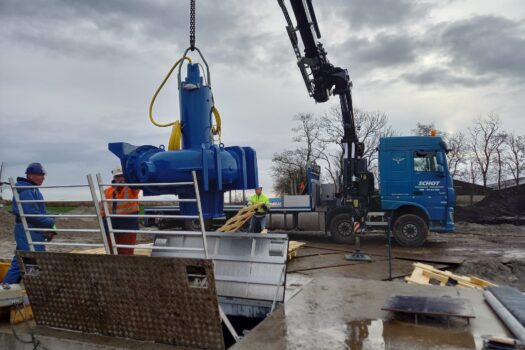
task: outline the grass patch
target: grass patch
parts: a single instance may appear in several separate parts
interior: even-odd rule
[[[64,206],[50,207],[46,206],[46,209],[49,214],[60,214],[67,213],[72,210],[76,208],[72,206]]]

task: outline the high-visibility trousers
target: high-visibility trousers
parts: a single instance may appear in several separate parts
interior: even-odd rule
[[[138,218],[130,217],[128,218],[111,218],[112,228],[115,229],[130,230],[139,231],[139,222]],[[136,233],[114,233],[116,244],[135,245],[136,241]],[[118,254],[121,255],[134,255],[134,248],[117,248]],[[111,252],[113,251],[111,241],[108,233],[107,237]],[[110,232],[108,230],[106,218],[105,217],[104,222],[106,233]],[[132,213],[134,215],[138,213]]]

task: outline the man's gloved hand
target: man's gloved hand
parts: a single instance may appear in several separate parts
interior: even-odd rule
[[[56,231],[45,231],[43,234],[45,241],[48,242],[52,241],[53,237],[58,234],[57,233]],[[53,225],[52,229],[55,230],[57,229],[56,225],[57,224]]]

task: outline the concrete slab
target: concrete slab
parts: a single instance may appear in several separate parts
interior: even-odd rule
[[[313,279],[303,290],[254,329],[238,343],[231,348],[236,350],[281,349],[349,349],[353,350],[374,349],[482,349],[481,335],[488,334],[504,336],[510,336],[507,330],[485,302],[480,291],[450,287],[410,285],[402,282],[386,282],[345,278],[319,277]],[[389,312],[380,310],[390,295],[413,295],[439,297],[445,296],[466,298],[472,303],[476,318],[472,319],[470,325],[460,321],[452,320],[450,327],[434,320],[428,320],[415,325],[412,320],[399,319]]]

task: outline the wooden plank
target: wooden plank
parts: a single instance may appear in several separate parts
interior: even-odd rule
[[[473,276],[471,278],[470,276],[471,283],[475,284],[484,288],[495,286],[497,286],[497,285],[493,283]]]
[[[430,280],[430,278],[429,277],[424,275],[423,272],[424,270],[416,267],[413,271],[411,275],[412,276],[405,277],[405,281],[408,283],[415,284],[429,284]]]
[[[71,251],[70,252],[70,253],[83,254],[98,254],[102,255],[106,254],[105,249],[104,247],[97,247],[99,248],[83,249],[75,249]],[[143,248],[135,248],[134,251],[134,255],[143,256],[151,256],[151,249]],[[151,245],[153,244],[148,244]]]

